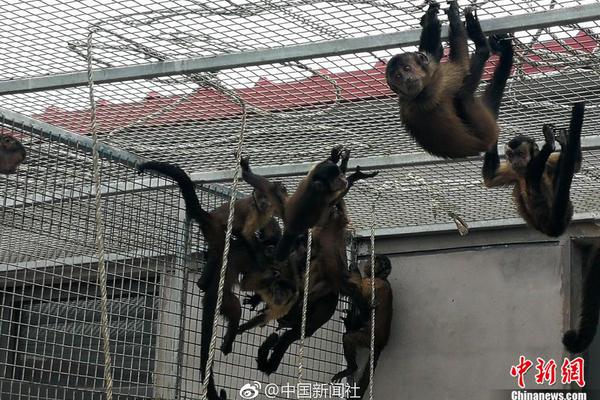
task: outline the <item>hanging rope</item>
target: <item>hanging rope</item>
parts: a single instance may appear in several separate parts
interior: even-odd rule
[[[113,389],[112,366],[110,351],[109,323],[108,316],[107,274],[105,261],[104,232],[102,216],[101,197],[101,192],[100,188],[101,184],[100,172],[99,145],[96,123],[96,109],[94,95],[94,85],[92,64],[93,60],[92,49],[93,34],[96,30],[93,28],[89,30],[87,40],[87,66],[90,107],[90,126],[93,142],[92,152],[93,156],[93,176],[95,192],[95,213],[96,243],[98,259],[98,283],[100,288],[101,333],[103,344],[104,366],[104,377],[106,396],[106,400],[112,400]]]
[[[203,387],[202,400],[207,400],[207,389],[212,373],[212,369],[216,348],[216,344],[218,323],[223,296],[229,251],[233,225],[237,187],[239,182],[240,168],[244,135],[246,128],[246,120],[247,114],[245,104],[241,101],[242,111],[242,117],[240,133],[235,155],[236,155],[236,162],[231,190],[231,195],[229,205],[229,212],[225,237],[225,244],[220,271],[217,300],[215,308],[211,339],[208,358],[205,370],[205,375],[203,383]]]
[[[310,270],[311,260],[312,238],[312,229],[309,228],[307,238],[307,246],[306,267],[304,285],[304,291],[302,311],[301,332],[300,342],[298,352],[298,382],[301,383],[303,379],[303,370],[304,348],[304,343],[306,331],[308,299],[310,284]]]
[[[369,375],[370,377],[369,382],[369,399],[374,400],[374,381],[375,359],[375,333],[376,315],[375,304],[376,300],[375,287],[375,235],[376,213],[376,204],[378,195],[372,206],[371,231],[370,243],[371,247],[371,277],[370,281],[371,285],[371,328],[369,368],[370,368]]]

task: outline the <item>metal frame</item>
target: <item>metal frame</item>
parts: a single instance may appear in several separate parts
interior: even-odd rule
[[[95,84],[141,79],[146,79],[163,76],[204,72],[212,72],[224,69],[313,58],[379,50],[414,45],[418,43],[421,30],[415,29],[395,33],[356,38],[332,40],[308,44],[230,54],[223,54],[216,57],[206,57],[164,61],[141,65],[98,69],[94,70],[94,80]],[[489,34],[518,31],[560,25],[566,25],[600,19],[600,3],[490,19],[481,21],[482,29]],[[13,94],[82,86],[88,85],[88,72],[78,72],[34,78],[0,81],[0,94]],[[442,32],[443,38],[447,37],[447,26],[444,26]]]
[[[422,165],[464,161],[466,159],[449,160],[441,159],[425,153],[415,153],[403,155],[370,157],[350,159],[349,169],[359,165],[365,170],[394,168],[404,166]],[[81,146],[91,151],[91,138],[76,134],[55,126],[5,109],[0,106],[0,114],[20,125],[32,127],[34,132],[48,138],[72,145],[76,143]],[[412,235],[439,232],[450,232],[456,230],[454,223],[377,229],[374,234],[379,237]],[[234,170],[227,170],[189,173],[192,181],[202,184],[206,190],[217,190],[221,193],[228,194],[229,190],[216,182],[232,181]],[[314,163],[296,163],[294,164],[252,167],[255,173],[268,177],[296,176],[306,174]],[[160,183],[152,178],[141,178],[133,182],[109,187],[102,188],[102,194],[120,194],[137,191],[161,188],[172,187],[174,183]],[[132,167],[146,160],[142,156],[101,144],[101,154]],[[517,217],[497,220],[477,221],[469,224],[470,229],[475,230],[507,227],[524,226],[525,222]],[[600,149],[600,135],[582,137],[582,150]],[[578,213],[573,216],[574,221],[592,221],[600,219],[600,215],[593,213]],[[33,204],[44,202],[64,201],[40,195],[40,200],[26,203]],[[370,230],[358,230],[355,235],[360,238],[370,236]],[[94,194],[91,186],[88,194],[79,193],[75,196],[70,198],[85,198]],[[472,157],[468,160],[481,160],[483,157]],[[503,153],[503,146],[498,146],[499,153]],[[12,206],[17,204],[6,204]]]

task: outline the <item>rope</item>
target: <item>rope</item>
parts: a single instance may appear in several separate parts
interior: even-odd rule
[[[101,199],[101,192],[100,188],[101,182],[100,174],[99,143],[96,128],[96,110],[94,96],[94,87],[92,63],[93,58],[92,51],[92,41],[95,28],[89,29],[87,40],[87,65],[90,108],[90,125],[93,141],[92,153],[93,155],[93,175],[95,191],[95,213],[96,243],[98,259],[98,266],[100,293],[101,333],[103,344],[104,366],[104,376],[106,395],[106,400],[112,400],[113,383],[112,374],[112,365],[110,351],[110,343],[108,313],[107,274],[105,260],[105,255]]]
[[[372,206],[371,231],[371,236],[370,240],[371,248],[371,277],[370,281],[371,285],[371,327],[370,350],[370,362],[369,369],[370,367],[369,375],[370,377],[369,382],[369,399],[374,400],[374,390],[375,350],[375,330],[376,316],[375,303],[376,299],[375,290],[375,235],[376,213],[376,200]]]
[[[215,308],[211,340],[210,344],[208,360],[205,369],[205,375],[203,383],[203,387],[202,400],[207,400],[207,389],[211,376],[216,348],[216,344],[218,323],[223,297],[229,250],[230,248],[230,241],[232,233],[234,216],[234,210],[236,198],[235,194],[238,186],[240,171],[240,164],[242,156],[242,150],[244,135],[246,128],[246,121],[247,113],[245,104],[242,101],[241,106],[243,111],[239,138],[236,150],[236,162],[231,190],[232,194],[230,198],[229,207],[229,212],[225,237],[225,244],[220,271],[217,300]]]
[[[311,259],[312,237],[312,230],[308,229],[307,244],[306,269],[305,275],[303,303],[302,310],[301,335],[298,353],[298,383],[302,382],[303,376],[304,345],[306,331],[308,300],[310,284],[310,271]]]

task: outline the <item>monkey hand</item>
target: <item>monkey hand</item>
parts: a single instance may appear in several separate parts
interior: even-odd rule
[[[336,164],[339,162],[341,153],[343,149],[343,145],[337,145],[332,148],[329,160]]]
[[[488,42],[490,47],[493,53],[500,54],[504,54],[508,52],[512,52],[512,36],[507,33],[503,33],[499,34],[489,35]]]
[[[360,169],[360,165],[355,168],[355,172],[357,175],[358,179],[365,179],[372,178],[378,175],[379,173],[379,171],[375,171],[371,173],[365,173]]]
[[[341,152],[341,160],[347,162],[349,160],[351,152],[349,149],[343,149]]]
[[[429,1],[429,7],[425,14],[421,17],[420,23],[421,27],[425,27],[429,22],[430,21],[437,19],[437,15],[439,11],[440,7],[439,3],[436,1]]]
[[[567,129],[563,128],[561,128],[555,130],[555,140],[560,144],[561,148],[562,151],[566,148],[568,140],[567,135]]]
[[[353,371],[348,368],[336,374],[331,378],[331,382],[332,382],[336,383],[341,381],[341,380],[350,376],[353,374]]]
[[[554,125],[550,124],[545,124],[543,127],[543,132],[545,140],[546,145],[550,146],[552,150],[555,146],[555,129]]]
[[[262,299],[261,299],[260,295],[256,294],[253,295],[246,296],[246,297],[243,301],[244,306],[245,305],[250,305],[250,308],[253,312],[255,310],[257,306],[261,303]]]
[[[250,167],[249,162],[250,158],[247,156],[243,156],[240,161],[240,165],[243,171],[250,171]]]

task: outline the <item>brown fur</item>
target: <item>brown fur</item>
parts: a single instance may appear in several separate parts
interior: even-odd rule
[[[375,341],[374,346],[375,354],[374,363],[376,367],[381,352],[389,342],[393,313],[393,296],[391,286],[387,278],[391,269],[390,260],[385,256],[377,255],[376,259],[375,276],[375,295],[376,299],[375,312],[376,316],[375,323]],[[338,381],[353,374],[358,368],[356,361],[357,349],[362,348],[370,349],[371,335],[370,313],[354,316],[350,315],[345,321],[347,331],[343,337],[344,356],[347,362],[347,368],[334,376],[331,381]],[[365,278],[361,277],[358,272],[353,273],[352,278],[360,287],[362,295],[368,302],[371,298],[371,267],[370,262],[365,268]],[[359,379],[357,398],[362,398],[369,384],[369,362],[367,364],[360,380]]]
[[[460,19],[457,2],[451,1],[448,12],[450,24],[450,54],[448,63],[440,63],[442,52],[440,38],[441,24],[436,16],[440,6],[434,2],[430,2],[430,7],[422,20],[423,31],[421,37],[420,51],[416,53],[406,53],[394,56],[387,65],[386,76],[389,87],[398,94],[401,120],[409,132],[422,147],[430,153],[441,157],[456,158],[477,155],[481,152],[489,150],[497,141],[499,130],[496,119],[504,87],[512,65],[512,45],[504,43],[497,46],[502,54],[500,63],[485,94],[481,98],[473,97],[490,52],[487,42],[471,9],[465,11],[467,29],[466,33]],[[467,40],[467,31],[476,46],[475,54],[469,59]]]
[[[581,166],[581,156],[580,137],[583,120],[583,103],[574,105],[568,144],[565,131],[558,135],[551,125],[544,125],[544,135],[547,141],[541,151],[532,139],[524,136],[519,136],[509,142],[506,147],[507,161],[500,163],[496,147],[486,154],[482,171],[486,187],[513,185],[513,198],[519,213],[528,225],[550,236],[558,236],[563,233],[571,220],[573,213],[573,206],[569,194],[573,174],[579,171]],[[562,146],[560,153],[553,152],[555,136]]]
[[[330,206],[337,199],[346,191],[348,184],[343,172],[337,164],[340,158],[341,147],[334,147],[329,158],[315,166],[299,184],[297,189],[286,201],[283,219],[284,223],[284,233],[277,249],[277,260],[284,261],[293,247],[297,238],[315,225]]]
[[[26,151],[24,146],[15,138],[11,136],[3,134],[0,134],[0,173],[5,174],[11,174],[15,173],[18,167],[26,158]]]

